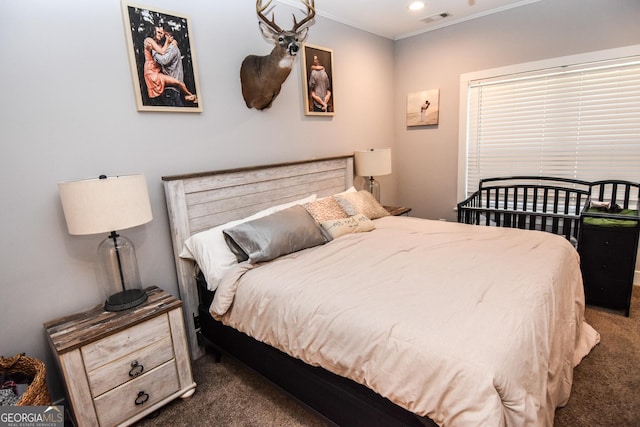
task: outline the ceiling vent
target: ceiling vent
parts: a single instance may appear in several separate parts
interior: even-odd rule
[[[442,12],[437,14],[426,17],[421,19],[421,21],[425,23],[429,23],[437,21],[448,17],[452,15],[451,14],[446,12]]]

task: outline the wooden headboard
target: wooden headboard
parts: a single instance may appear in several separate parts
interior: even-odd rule
[[[178,257],[184,241],[193,234],[230,221],[246,217],[268,207],[296,200],[315,193],[319,198],[337,193],[353,185],[354,168],[352,155],[304,161],[163,177],[169,219],[180,294],[183,304],[183,310],[192,359],[200,357],[204,352],[197,344],[195,319],[198,315],[198,293],[194,276],[193,261]]]

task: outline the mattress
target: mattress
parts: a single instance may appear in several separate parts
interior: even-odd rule
[[[537,231],[476,226],[406,217],[386,217],[375,220],[375,231],[344,235],[326,244],[253,265],[241,263],[223,278],[210,309],[212,315],[223,323],[306,362],[362,384],[419,416],[427,416],[442,426],[552,426],[555,408],[566,404],[570,394],[574,368],[599,340],[599,334],[584,321],[584,297],[578,255],[570,243],[561,236]]]

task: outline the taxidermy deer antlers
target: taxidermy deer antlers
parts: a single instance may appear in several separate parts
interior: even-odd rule
[[[265,39],[274,41],[275,46],[269,55],[263,56],[249,55],[243,60],[240,71],[243,98],[248,108],[254,108],[261,110],[268,109],[281,90],[281,86],[288,76],[291,70],[299,48],[299,43],[303,42],[307,35],[308,28],[315,15],[315,0],[301,0],[306,8],[306,17],[298,23],[294,14],[293,18],[294,24],[291,30],[282,30],[275,22],[274,13],[269,21],[265,16],[265,11],[272,4],[270,0],[262,7],[262,0],[256,0],[256,9],[259,20],[258,25]]]

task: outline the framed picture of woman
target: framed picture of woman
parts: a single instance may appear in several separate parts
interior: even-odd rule
[[[172,12],[149,8],[122,0],[122,8],[127,46],[137,108],[138,111],[202,112],[202,103],[190,22],[188,17]]]
[[[333,82],[333,50],[308,44],[302,44],[302,59],[301,63],[303,87],[304,106],[306,115],[327,116],[331,116],[335,115],[335,98]]]

